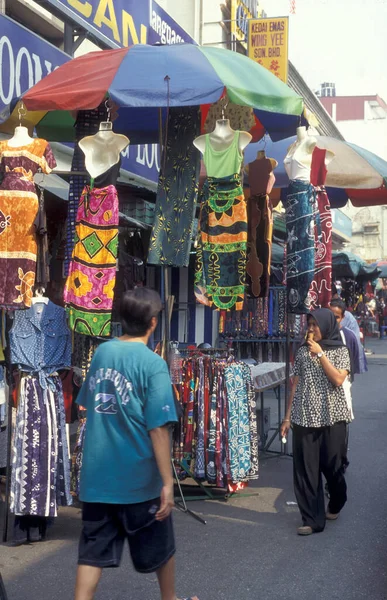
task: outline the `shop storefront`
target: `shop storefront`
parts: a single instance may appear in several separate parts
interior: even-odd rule
[[[69,506],[78,488],[85,414],[73,405],[96,349],[112,337],[120,337],[119,301],[125,291],[146,285],[160,291],[164,306],[163,320],[152,341],[169,360],[173,384],[184,415],[175,434],[174,459],[178,478],[188,475],[233,494],[258,476],[258,442],[265,451],[275,442],[277,452],[284,453],[286,444],[279,434],[284,409],[280,386],[289,384],[292,358],[305,332],[306,316],[313,308],[328,307],[332,293],[332,216],[325,184],[332,151],[321,149],[301,124],[304,100],[268,71],[246,57],[224,49],[199,47],[156,5],[149,14],[147,40],[155,44],[97,52],[71,59],[30,33],[18,41],[16,24],[1,16],[8,28],[0,42],[0,49],[10,62],[1,88],[3,132],[11,137],[0,143],[3,178],[0,189],[1,228],[0,243],[0,306],[3,310],[2,337],[9,350],[0,381],[8,379],[14,391],[0,416],[5,427],[0,434],[0,455],[7,461],[11,511],[17,516],[15,533],[23,543],[25,530],[44,538],[46,519],[56,517],[61,506]],[[82,4],[87,14],[68,14],[69,1],[51,0],[58,12],[66,5],[66,17],[88,29],[95,38],[120,47],[129,31],[142,40],[145,16],[137,19],[118,2],[108,21],[98,2]],[[277,139],[297,135],[282,158],[289,181],[285,210],[274,203],[273,192],[278,162],[260,147],[245,161],[246,149],[266,134]],[[116,402],[128,404],[130,396],[118,372],[108,374],[121,391],[120,398],[99,398],[98,411],[114,415]],[[70,473],[67,425],[79,420],[80,424]],[[263,394],[275,390],[276,410],[272,437]],[[12,430],[15,436],[12,461],[17,468],[10,473],[10,443]],[[62,183],[50,178],[55,167]],[[254,400],[259,399],[258,427]],[[34,180],[52,196],[35,188]],[[36,448],[47,448],[47,454],[39,454]],[[16,221],[19,233],[12,238]],[[197,348],[204,341],[211,347]]]

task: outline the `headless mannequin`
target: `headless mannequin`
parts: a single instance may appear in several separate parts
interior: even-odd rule
[[[290,180],[297,180],[306,182],[310,182],[310,174],[312,161],[313,151],[316,146],[318,141],[316,137],[310,136],[307,133],[306,127],[302,126],[297,128],[297,141],[288,148],[288,153],[284,160],[284,163],[286,171]],[[335,154],[327,150],[326,157],[326,167],[331,161]]]
[[[229,119],[220,119],[215,122],[217,123],[213,132],[209,134],[209,139],[213,148],[218,151],[227,149],[234,140],[235,132],[236,131],[231,128]],[[239,136],[239,149],[241,153],[251,141],[252,137],[250,133],[242,131]],[[204,155],[206,144],[206,135],[201,135],[196,138],[193,143],[196,148]]]
[[[256,160],[250,163],[248,166],[250,193],[251,197],[258,194],[270,194],[273,188],[275,181],[275,177],[273,171],[278,165],[278,162],[274,159],[266,157],[264,150],[258,152]]]
[[[15,148],[25,146],[30,144],[35,140],[29,134],[28,128],[24,126],[18,125],[15,129],[13,137],[8,140],[8,146]]]
[[[85,155],[85,163],[86,169],[92,178],[94,179],[106,172],[113,166],[119,162],[121,153],[131,141],[124,135],[113,133],[111,121],[101,122],[99,130],[96,134],[84,138],[79,142],[79,146]]]

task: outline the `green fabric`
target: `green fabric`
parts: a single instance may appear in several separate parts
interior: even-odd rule
[[[301,115],[303,108],[303,99],[266,69],[249,58],[235,52],[228,52],[226,62],[223,49],[212,47],[197,47],[204,54],[226,87],[228,96],[231,102],[241,105],[247,105],[267,112],[291,115]],[[248,82],[249,91],[245,89]]]
[[[213,146],[210,139],[210,134],[206,135],[205,151],[203,157],[208,177],[224,178],[240,172],[243,156],[239,150],[239,131],[235,132],[233,141],[224,150],[216,150]],[[230,207],[233,203],[233,197],[230,200]]]
[[[88,374],[76,402],[87,409],[87,419],[80,485],[80,500],[87,502],[97,502],[115,504],[139,503],[159,497],[163,485],[154,454],[149,431],[177,420],[176,412],[167,364],[141,342],[126,342],[115,339],[100,345],[94,354]]]

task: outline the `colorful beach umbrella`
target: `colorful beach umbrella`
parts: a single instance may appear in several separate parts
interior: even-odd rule
[[[273,139],[280,139],[294,133],[303,110],[303,99],[270,72],[246,56],[224,49],[186,44],[177,44],[169,46],[136,45],[128,48],[93,52],[65,63],[30,89],[23,97],[24,106],[30,111],[26,118],[37,127],[37,133],[53,141],[72,141],[74,133],[73,128],[75,111],[95,108],[108,97],[117,109],[115,128],[117,132],[128,134],[132,142],[159,141],[160,108],[165,113],[167,107],[179,107],[211,104],[217,101],[226,93],[230,101],[236,104],[252,107],[258,120]],[[7,126],[14,125],[11,119]],[[14,110],[14,121],[18,114]]]
[[[349,198],[355,207],[387,204],[387,162],[371,152],[354,144],[327,136],[315,136],[317,140],[317,147],[333,151],[335,156],[328,166],[328,172],[326,182],[328,194],[332,207],[337,208],[345,206]],[[278,166],[275,171],[277,188],[287,188],[289,181],[283,162],[290,146],[296,141],[296,136],[273,143],[269,141],[265,144],[261,142],[249,145],[245,151],[245,163],[251,162],[256,159],[257,152],[265,147],[266,155],[277,160]]]

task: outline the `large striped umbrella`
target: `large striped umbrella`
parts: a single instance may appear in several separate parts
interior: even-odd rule
[[[317,147],[330,150],[336,154],[328,166],[328,172],[326,180],[327,192],[333,208],[339,208],[345,206],[349,198],[355,207],[387,204],[387,162],[371,152],[354,144],[327,136],[315,136],[317,140]],[[296,136],[273,143],[269,141],[265,144],[266,155],[277,160],[278,166],[275,171],[277,188],[286,188],[290,183],[283,162],[290,146],[296,141]],[[258,150],[263,150],[263,144],[261,143],[251,144],[245,149],[245,163],[252,162],[256,157]]]
[[[270,72],[246,56],[224,49],[186,44],[167,46],[137,45],[127,48],[94,52],[67,62],[34,86],[24,95],[23,102],[29,113],[26,118],[37,127],[38,134],[52,141],[71,141],[73,137],[74,111],[96,108],[107,97],[118,109],[115,124],[115,131],[129,135],[132,141],[158,141],[160,109],[211,104],[217,101],[226,93],[230,101],[236,104],[252,107],[258,120],[273,139],[280,139],[294,133],[303,110],[303,99]],[[14,120],[7,121],[10,129],[18,115],[14,110]]]

